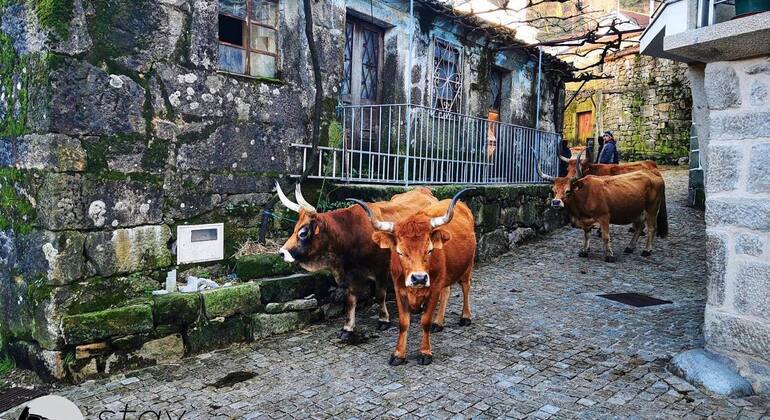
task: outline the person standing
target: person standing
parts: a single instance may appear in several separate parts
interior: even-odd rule
[[[611,131],[606,131],[603,136],[604,142],[599,157],[599,164],[619,164],[619,153],[617,149],[616,141]]]
[[[560,155],[566,159],[570,159],[572,155],[569,147],[568,140],[562,140]],[[562,177],[566,176],[568,172],[568,168],[569,164],[561,159],[559,159],[558,164],[558,176]]]

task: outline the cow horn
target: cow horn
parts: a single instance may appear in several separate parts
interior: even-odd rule
[[[305,200],[303,196],[301,191],[301,187],[298,182],[295,187],[295,197],[299,206],[303,209],[308,213],[313,214],[317,213],[317,210],[310,204]]]
[[[282,204],[291,210],[295,212],[299,212],[301,206],[289,200],[283,192],[279,183],[276,180],[275,184],[278,196]]]
[[[582,157],[583,151],[582,151],[578,154],[576,164],[576,175],[570,180],[573,182],[583,177],[582,164],[583,164]]]
[[[534,148],[532,148],[532,151],[536,161],[536,167],[538,175],[542,178],[550,182],[554,182],[556,178],[552,176],[546,174],[542,171],[541,164],[540,160],[537,153],[536,153]]]
[[[431,227],[435,229],[450,222],[453,218],[454,208],[460,196],[464,193],[468,191],[474,190],[474,188],[465,188],[454,195],[445,215],[444,216],[436,217],[431,219]]]
[[[567,163],[569,163],[570,159],[565,157],[560,154],[559,153],[559,158],[562,162]]]
[[[394,224],[392,222],[388,222],[380,221],[375,218],[373,213],[366,203],[360,200],[351,198],[347,198],[347,200],[355,203],[362,207],[367,214],[375,230],[389,232],[393,232],[394,228]]]

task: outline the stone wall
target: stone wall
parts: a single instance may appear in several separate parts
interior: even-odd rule
[[[600,72],[613,77],[609,79],[594,81],[587,84],[565,111],[564,122],[564,138],[575,144],[583,144],[586,139],[577,139],[577,112],[593,110],[595,137],[608,130],[614,132],[623,160],[653,159],[657,161],[675,163],[679,158],[688,156],[692,101],[686,71],[686,65],[669,60],[638,55],[638,46],[623,51],[619,56],[608,58]],[[567,98],[571,97],[580,83],[573,83],[568,87]]]
[[[707,64],[703,76],[708,112],[707,117],[708,143],[701,142],[701,153],[707,155],[706,186],[706,211],[708,263],[708,299],[706,308],[704,332],[708,348],[729,356],[736,364],[739,371],[751,381],[756,392],[770,394],[770,173],[767,162],[770,157],[770,94],[770,57],[760,57],[755,59]],[[699,67],[692,67],[693,72],[699,72]]]

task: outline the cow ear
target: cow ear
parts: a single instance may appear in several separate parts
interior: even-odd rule
[[[387,232],[379,231],[375,231],[372,235],[372,240],[380,246],[380,248],[386,249],[394,247],[395,243],[394,237],[391,233]]]
[[[442,229],[437,229],[431,232],[431,240],[433,244],[433,249],[442,249],[444,243],[449,241],[453,237],[449,231]]]

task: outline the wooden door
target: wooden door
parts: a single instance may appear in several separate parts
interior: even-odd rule
[[[592,111],[585,111],[577,114],[577,137],[580,145],[584,143],[585,139],[593,137],[593,124]]]

